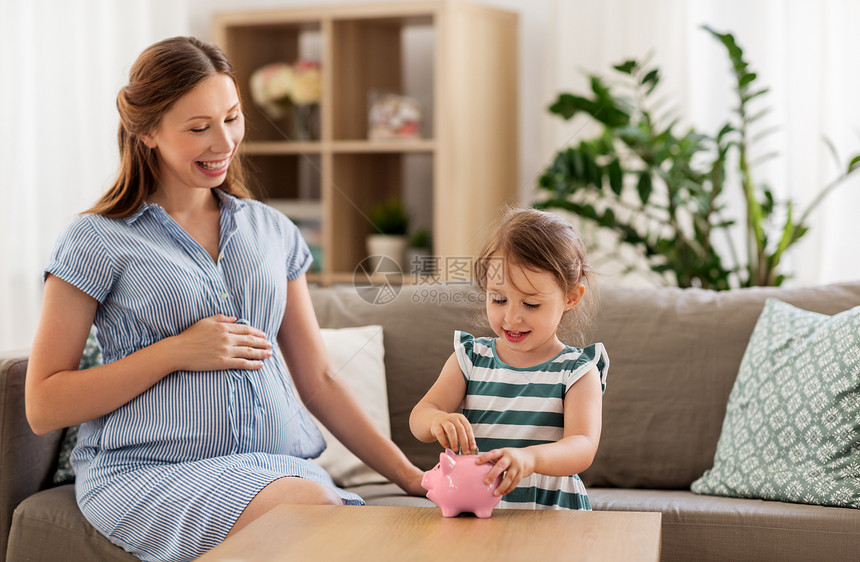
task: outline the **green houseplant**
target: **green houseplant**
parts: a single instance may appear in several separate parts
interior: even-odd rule
[[[406,263],[409,268],[409,273],[414,276],[427,275],[435,275],[437,267],[436,260],[432,255],[432,234],[427,228],[416,228],[411,234],[409,240],[409,246],[406,252]]]
[[[368,212],[368,218],[370,219],[372,232],[384,235],[406,235],[409,223],[409,217],[399,199],[392,198],[376,204],[371,207]]]
[[[405,271],[404,267],[405,253],[408,243],[409,216],[399,199],[392,198],[378,203],[368,209],[371,231],[366,240],[368,256],[373,259],[372,269],[376,270],[381,262],[378,258],[385,257],[393,260],[401,272]]]
[[[782,255],[808,231],[807,220],[812,210],[838,185],[860,167],[860,156],[853,157],[838,178],[823,188],[809,206],[798,214],[792,201],[778,202],[769,187],[754,180],[754,164],[748,155],[755,138],[753,128],[766,112],[756,107],[769,89],[762,88],[731,33],[720,33],[706,26],[705,30],[725,47],[730,61],[738,103],[731,118],[714,136],[691,128],[678,133],[678,119],[662,118],[654,93],[660,81],[660,71],[645,61],[629,60],[612,67],[624,81],[620,86],[611,86],[599,76],[590,75],[591,95],[560,94],[548,111],[565,119],[584,113],[601,125],[601,134],[560,151],[538,181],[544,197],[534,206],[567,210],[616,234],[620,243],[635,247],[645,258],[650,269],[680,287],[698,286],[719,290],[745,286],[780,285],[786,277],[779,269]],[[728,216],[723,196],[727,187],[735,188],[738,182],[743,192],[747,216],[740,222]],[[742,221],[745,235],[745,251],[737,252],[728,230]]]

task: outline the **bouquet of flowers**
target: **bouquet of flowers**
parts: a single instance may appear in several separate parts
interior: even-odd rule
[[[258,105],[273,119],[279,119],[291,113],[294,107],[303,107],[319,103],[322,94],[320,64],[314,61],[300,60],[292,65],[285,63],[274,63],[266,65],[256,70],[252,75],[250,81],[250,90],[253,101]]]

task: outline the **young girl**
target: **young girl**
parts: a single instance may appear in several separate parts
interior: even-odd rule
[[[557,334],[561,324],[575,323],[581,328],[589,316],[586,286],[594,286],[593,273],[587,265],[583,242],[567,222],[549,213],[530,209],[515,209],[508,212],[483,249],[474,267],[476,280],[486,295],[486,313],[495,338],[477,338],[465,332],[455,331],[454,352],[444,366],[437,381],[412,411],[409,424],[414,435],[423,442],[437,441],[444,447],[463,452],[480,451],[476,463],[496,463],[485,480],[488,485],[500,474],[504,476],[495,493],[502,496],[499,507],[529,509],[591,509],[587,493],[577,474],[590,466],[597,450],[601,429],[602,398],[609,362],[602,344],[594,344],[582,349],[563,344]]]

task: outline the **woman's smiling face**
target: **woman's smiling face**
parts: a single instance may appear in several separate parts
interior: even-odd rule
[[[186,95],[176,101],[163,116],[157,130],[152,135],[142,135],[143,142],[158,153],[159,189],[208,188],[217,187],[223,183],[229,166],[244,135],[244,121],[235,84],[231,78],[224,74],[216,74],[200,83]]]

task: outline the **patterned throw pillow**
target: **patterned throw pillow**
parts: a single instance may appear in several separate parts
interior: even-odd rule
[[[690,486],[694,493],[845,507],[860,508],[860,307],[831,316],[805,311],[774,299],[768,299],[756,325],[742,360],[738,376],[730,396],[713,467]]]
[[[59,453],[57,469],[52,480],[55,485],[71,483],[75,482],[75,474],[70,461],[71,453],[75,446],[77,441],[78,431],[78,426],[73,426],[65,429]],[[90,331],[79,366],[81,370],[101,365],[102,363],[102,358],[96,337],[97,332],[94,325]]]

